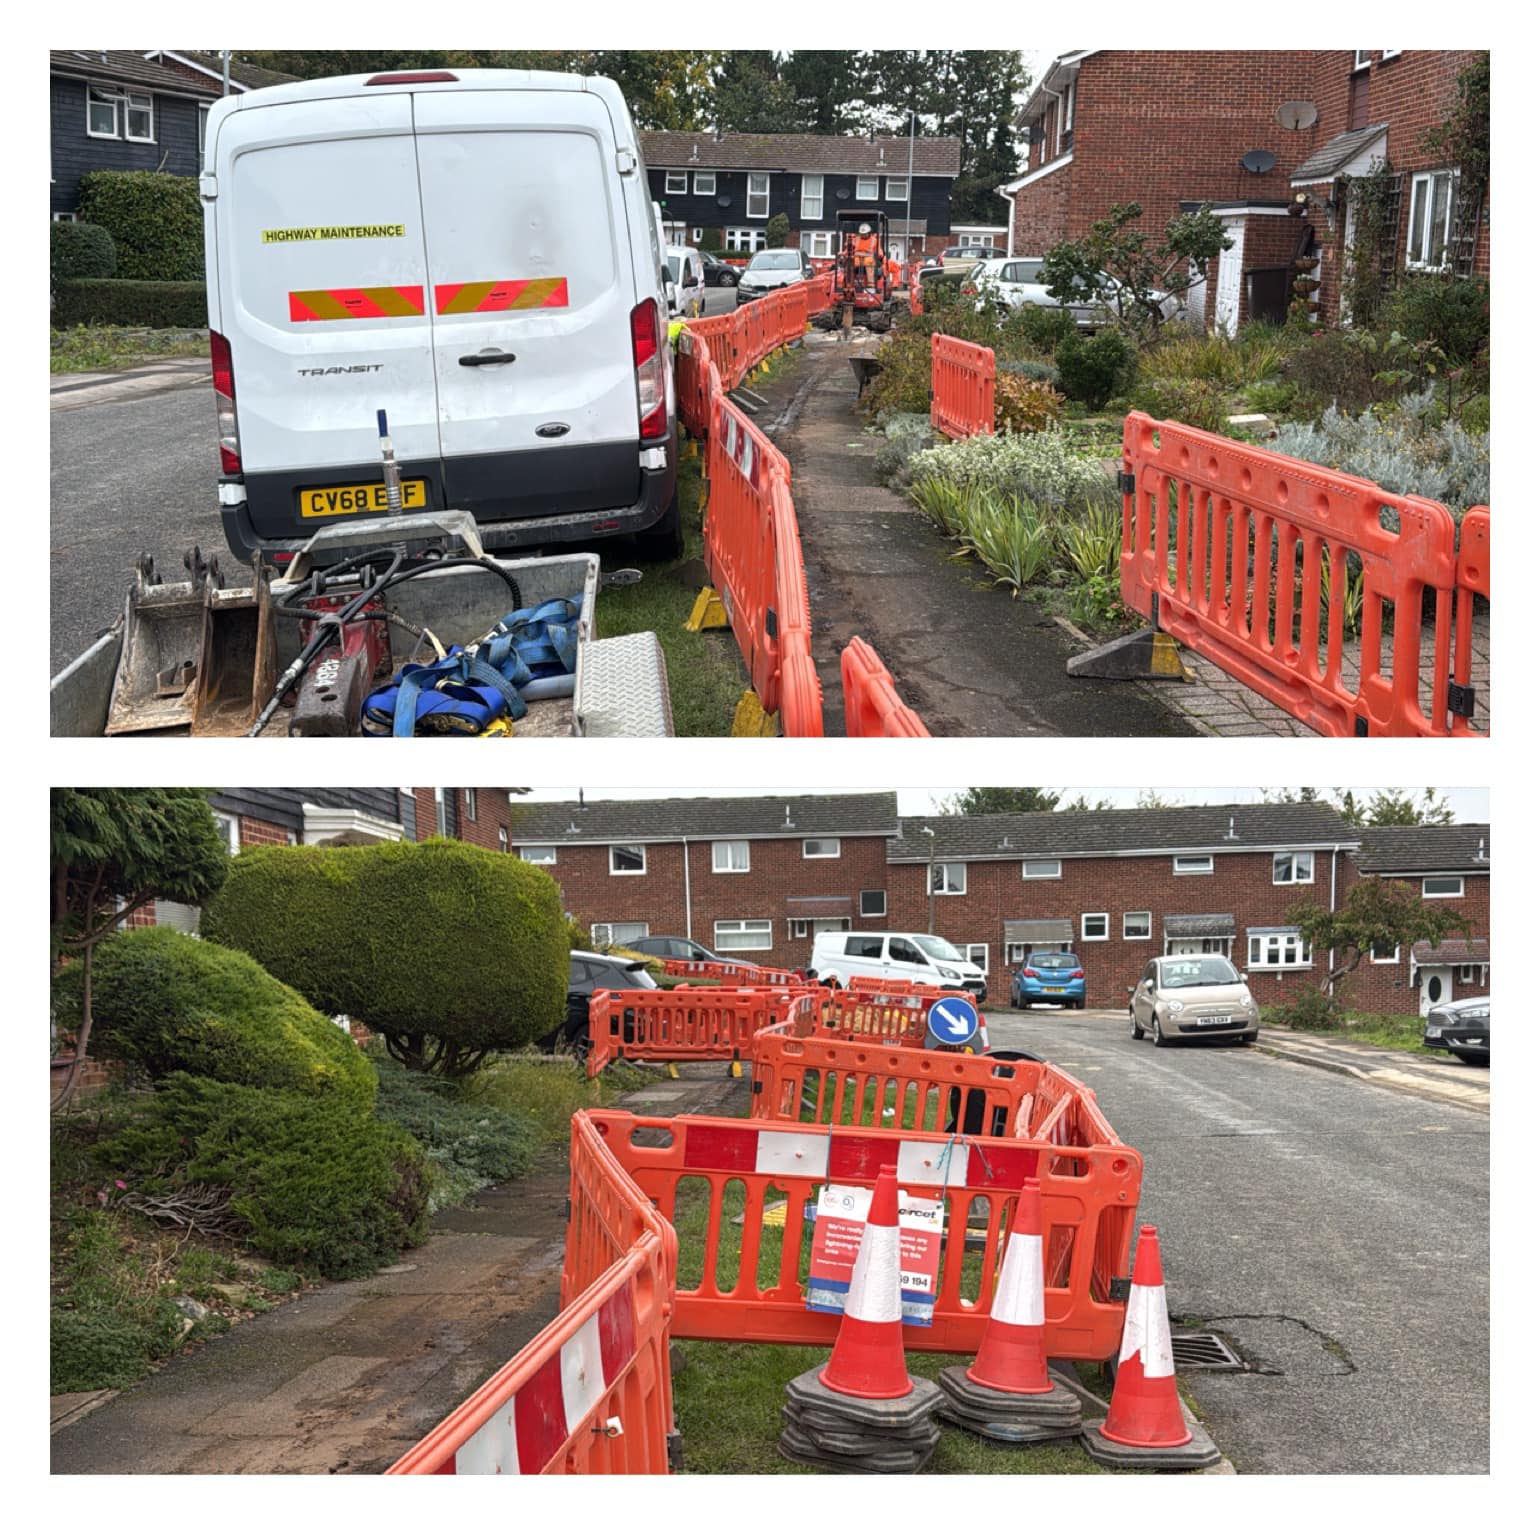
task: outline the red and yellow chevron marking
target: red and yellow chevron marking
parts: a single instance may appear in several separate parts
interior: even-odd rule
[[[381,287],[293,291],[289,292],[289,317],[292,322],[319,321],[424,315],[424,288],[420,286],[385,286]]]
[[[509,280],[437,285],[434,289],[436,312],[441,315],[567,307],[569,302],[567,277],[548,277],[523,280]]]

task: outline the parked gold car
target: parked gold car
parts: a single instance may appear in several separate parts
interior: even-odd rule
[[[1141,1041],[1148,1029],[1157,1048],[1176,1038],[1230,1038],[1245,1044],[1254,1043],[1259,1035],[1259,1011],[1243,976],[1227,957],[1208,954],[1164,957],[1151,960],[1135,986],[1129,987],[1130,1038]]]

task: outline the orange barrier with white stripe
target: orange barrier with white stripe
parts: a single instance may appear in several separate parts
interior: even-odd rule
[[[995,355],[994,350],[939,333],[933,333],[931,343],[931,426],[955,440],[994,432]]]
[[[879,982],[902,986],[896,990],[856,988],[845,990],[815,989],[811,1003],[801,1004],[787,1016],[799,1035],[837,1036],[870,1039],[875,1038],[888,1045],[924,1047],[929,1009],[938,1000],[948,996],[972,1002],[972,996],[965,992],[943,990],[935,986],[903,986],[901,982]],[[987,1032],[981,1020],[978,1043],[987,1050]]]
[[[1473,619],[1477,596],[1490,602],[1490,508],[1482,504],[1469,509],[1460,523],[1454,601],[1454,646],[1452,679],[1455,685],[1470,692],[1470,703],[1460,705],[1458,713],[1451,705],[1451,729],[1456,734],[1471,733],[1471,715],[1464,711],[1474,712],[1473,669]]]
[[[390,1474],[642,1474],[669,1472],[674,1425],[668,1340],[677,1270],[677,1240],[673,1227],[614,1160],[588,1114],[577,1113],[572,1122],[570,1219],[562,1284],[563,1311],[537,1337],[388,1470]]]
[[[918,982],[906,979],[888,979],[869,976],[853,976],[848,980],[847,989],[859,991],[873,991],[887,993],[917,993]]]
[[[1453,599],[1460,580],[1453,516],[1441,503],[1397,494],[1331,469],[1136,412],[1124,420],[1122,591],[1125,604],[1317,732],[1337,737],[1474,735],[1456,709],[1474,705],[1449,682],[1460,666],[1451,632]],[[1362,565],[1363,594],[1357,677],[1346,668],[1344,616],[1351,555]],[[1476,590],[1487,555],[1488,513],[1475,509],[1466,586]],[[1433,605],[1432,685],[1422,685],[1424,606]],[[1393,627],[1387,639],[1383,610],[1393,608]]]
[[[872,648],[862,639],[854,637],[840,656],[846,735],[857,737],[927,737],[931,734],[918,715],[899,698],[890,673]]]
[[[730,1061],[746,1057],[755,1031],[788,1019],[798,992],[793,988],[766,985],[753,988],[728,988],[713,986],[682,986],[669,990],[599,990],[590,997],[587,1075],[594,1078],[614,1059],[660,1062],[720,1059]]]
[[[692,1272],[680,1280],[671,1328],[675,1337],[826,1346],[832,1330],[827,1316],[806,1308],[801,1262],[812,1231],[804,1213],[824,1182],[872,1186],[883,1164],[896,1167],[899,1184],[910,1192],[944,1199],[945,1227],[932,1324],[904,1326],[907,1348],[973,1353],[985,1332],[1011,1210],[1025,1179],[1036,1178],[1042,1187],[1045,1252],[1045,1342],[1050,1359],[1105,1360],[1119,1348],[1124,1310],[1112,1281],[1125,1277],[1143,1168],[1139,1153],[1122,1145],[1082,1147],[1013,1138],[960,1137],[848,1126],[684,1116],[661,1119],[611,1110],[588,1113],[617,1163],[673,1223],[688,1225],[680,1259]]]
[[[742,986],[800,986],[809,983],[804,976],[796,971],[761,966],[732,964],[702,960],[664,959],[662,963],[665,974],[677,977],[705,978]]]

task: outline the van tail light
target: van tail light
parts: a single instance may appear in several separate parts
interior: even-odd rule
[[[632,310],[630,321],[638,400],[641,440],[646,441],[664,439],[668,431],[666,381],[657,303],[649,298],[640,303]]]
[[[365,81],[366,86],[372,86],[459,82],[456,75],[446,71],[423,71],[419,72],[387,73],[374,76]]]
[[[216,405],[217,430],[222,474],[239,475],[243,471],[236,414],[232,355],[228,339],[216,331],[210,330],[211,366]]]

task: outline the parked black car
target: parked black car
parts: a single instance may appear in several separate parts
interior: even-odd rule
[[[589,999],[596,990],[658,988],[642,961],[605,954],[575,951],[570,954],[569,979],[566,1000],[566,1015],[563,1023],[539,1040],[537,1046],[545,1052],[554,1052],[560,1044],[580,1055],[589,1047]]]
[[[740,267],[729,264],[714,253],[704,250],[699,250],[704,267],[705,281],[709,285],[736,287],[741,274]]]
[[[654,958],[677,960],[698,960],[745,968],[757,968],[757,964],[736,957],[721,955],[692,939],[673,935],[649,935],[630,941],[627,946],[634,951]]]
[[[1423,1047],[1452,1054],[1466,1064],[1488,1066],[1490,1061],[1489,997],[1473,997],[1447,1003],[1431,1008],[1426,1019]]]

